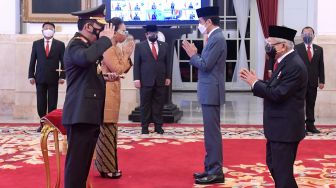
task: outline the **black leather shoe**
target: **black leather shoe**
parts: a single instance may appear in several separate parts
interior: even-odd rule
[[[141,134],[149,134],[149,132],[148,127],[144,128],[146,127],[142,127]]]
[[[36,131],[37,132],[41,132],[42,128],[42,126],[39,126]]]
[[[163,127],[158,127],[160,128],[156,128],[154,129],[156,133],[161,134],[165,133],[163,132],[165,131],[161,128]]]
[[[314,134],[322,133],[320,131],[314,127],[312,128],[307,128],[306,131],[307,133],[310,132]]]
[[[225,181],[223,173],[222,175],[208,175],[202,178],[195,179],[195,184],[209,184],[224,183]]]
[[[202,178],[208,175],[206,172],[201,172],[203,173],[195,173],[194,172],[193,177],[196,179]]]

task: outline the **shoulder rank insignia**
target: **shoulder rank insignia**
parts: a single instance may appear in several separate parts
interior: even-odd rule
[[[76,36],[78,37],[74,37],[74,39],[78,39],[83,41],[84,43],[88,43],[88,40],[81,36]]]

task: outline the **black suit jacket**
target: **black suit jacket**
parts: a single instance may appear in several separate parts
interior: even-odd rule
[[[65,47],[64,42],[54,39],[53,39],[52,43],[48,57],[46,55],[44,44],[44,38],[33,42],[30,62],[29,69],[28,78],[35,78],[36,83],[57,84],[60,78],[65,79],[65,75],[64,72],[59,73],[56,69],[59,69],[59,64],[61,64],[61,69],[64,70],[63,58]]]
[[[103,114],[105,98],[105,82],[102,75],[97,73],[97,63],[102,56],[105,50],[112,46],[110,39],[106,37],[102,37],[91,45],[86,38],[79,33],[76,33],[74,38],[69,43],[65,51],[64,59],[67,81],[67,87],[64,105],[63,109],[62,122],[65,125],[84,123],[100,125],[103,121]]]
[[[307,67],[308,73],[308,85],[311,87],[318,87],[319,82],[320,83],[325,83],[324,64],[323,52],[323,48],[317,45],[313,44],[313,52],[314,50],[313,56],[311,62],[309,62],[307,53],[306,48],[304,43],[301,43],[297,45],[296,44],[295,48]]]
[[[302,60],[295,50],[286,56],[280,63],[276,71],[272,75],[271,79],[268,81],[257,81],[252,90],[255,96],[264,98],[264,111],[263,120],[265,136],[268,140],[282,142],[297,142],[301,140],[305,137],[305,120],[304,107],[308,78],[307,70]]]
[[[153,85],[161,86],[165,86],[165,79],[171,79],[171,67],[168,61],[168,44],[164,42],[158,41],[158,46],[159,50],[158,55],[158,60],[155,60],[148,42],[147,40],[141,42],[136,44],[134,54],[134,69],[133,67],[134,80],[140,80],[142,86],[155,86]]]

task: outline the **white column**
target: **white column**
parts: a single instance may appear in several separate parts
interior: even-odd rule
[[[2,19],[0,30],[0,34],[16,34],[20,32],[20,0],[0,0],[0,16]]]

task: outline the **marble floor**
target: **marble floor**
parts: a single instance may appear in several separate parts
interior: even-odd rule
[[[249,92],[226,92],[226,102],[221,109],[221,124],[230,124],[253,125],[262,125],[263,104],[263,100],[259,98],[255,97]],[[195,92],[173,92],[172,99],[173,103],[177,105],[183,112],[183,115],[181,119],[178,123],[185,124],[202,124],[202,118],[201,109],[197,101],[197,97]],[[336,125],[336,113],[332,113],[332,115],[325,116],[322,114],[316,113],[316,125]],[[10,116],[0,116],[0,123],[37,123],[39,119],[14,119]],[[129,123],[127,116],[120,116],[120,123]],[[333,110],[332,108],[336,105],[329,105],[327,110]],[[319,106],[318,109],[322,109]]]

